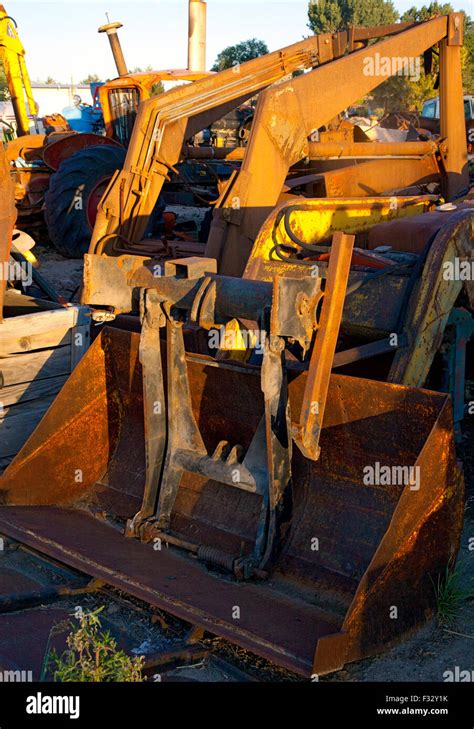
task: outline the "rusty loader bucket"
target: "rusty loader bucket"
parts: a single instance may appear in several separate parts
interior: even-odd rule
[[[204,274],[182,276],[177,274],[142,287],[142,334],[106,327],[85,355],[31,437],[1,478],[0,531],[38,550],[302,675],[322,674],[341,668],[345,663],[381,651],[433,614],[433,582],[457,552],[463,511],[462,478],[455,461],[451,407],[447,395],[330,373],[344,295],[331,296],[330,275],[323,296],[319,280],[276,279],[274,285]],[[260,364],[186,352],[183,311],[202,326],[209,328],[233,317],[255,321],[267,335]],[[293,354],[309,347],[308,334],[317,309],[321,311],[307,369]],[[351,251],[348,247],[336,268],[347,282]]]

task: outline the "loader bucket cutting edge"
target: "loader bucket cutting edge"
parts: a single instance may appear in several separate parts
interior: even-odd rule
[[[78,569],[302,675],[323,674],[381,650],[424,621],[434,611],[432,582],[458,550],[463,510],[463,481],[455,458],[449,397],[440,393],[332,374],[320,442],[322,455],[318,461],[307,460],[296,447],[292,450],[293,506],[288,535],[275,568],[265,580],[239,581],[173,547],[156,550],[152,545],[124,537],[124,523],[140,509],[145,473],[142,382],[138,334],[107,328],[93,343],[30,438],[0,479],[0,531]],[[212,452],[224,435],[246,448],[264,410],[257,368],[220,366],[204,356],[187,355],[193,410],[206,445]],[[254,539],[260,504],[258,495],[185,473],[172,514],[172,530],[186,540],[213,545],[231,554]],[[365,474],[378,467],[413,466],[414,479],[407,485],[373,485]],[[307,375],[289,372],[289,399],[293,420],[298,420]],[[397,607],[397,621],[389,612]],[[241,618],[233,619],[238,606]]]

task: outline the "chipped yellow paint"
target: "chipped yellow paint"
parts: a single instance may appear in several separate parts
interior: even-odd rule
[[[284,225],[284,212],[291,210],[291,226],[297,238],[308,244],[319,244],[328,240],[337,231],[354,234],[368,230],[378,223],[409,216],[417,215],[428,211],[434,207],[433,197],[428,196],[394,196],[386,197],[303,199],[287,201],[276,207],[264,223],[256,240],[247,264],[247,269],[254,259],[269,261],[276,258],[271,254],[276,243],[295,246],[287,235]]]

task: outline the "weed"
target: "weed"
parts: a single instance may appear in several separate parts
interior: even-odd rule
[[[48,666],[54,681],[63,682],[140,682],[145,680],[142,674],[144,660],[143,656],[131,658],[123,651],[118,649],[115,639],[111,636],[110,632],[101,630],[101,623],[99,615],[103,607],[94,611],[81,613],[76,624],[72,624],[72,630],[66,640],[67,648],[60,656],[53,648],[48,657]]]

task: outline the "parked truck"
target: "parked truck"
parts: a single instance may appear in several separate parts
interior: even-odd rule
[[[420,123],[423,128],[427,128],[434,133],[439,132],[440,108],[440,100],[438,96],[425,101],[422,108]],[[466,129],[468,149],[468,153],[472,156],[474,145],[474,96],[470,95],[464,95],[464,111],[466,123]]]

